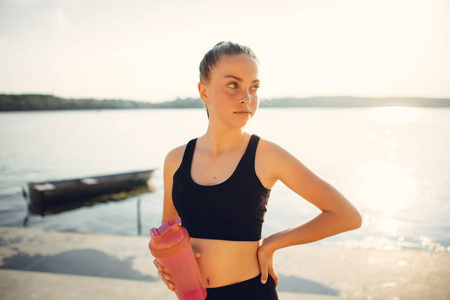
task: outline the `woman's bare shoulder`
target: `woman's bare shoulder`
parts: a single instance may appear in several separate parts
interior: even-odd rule
[[[287,152],[284,148],[280,146],[276,143],[265,139],[260,137],[260,141],[258,145],[258,151],[265,157],[271,157],[279,155],[286,154]]]
[[[280,179],[279,175],[282,171],[281,169],[284,163],[283,158],[289,153],[277,144],[271,141],[261,138],[258,144],[255,160],[255,168],[257,175],[262,183],[266,188],[271,189],[274,184]]]
[[[187,144],[185,144],[172,149],[166,156],[165,161],[165,165],[166,167],[171,169],[178,168],[181,163]]]

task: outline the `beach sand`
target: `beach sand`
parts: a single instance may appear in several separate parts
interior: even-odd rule
[[[0,299],[133,299],[176,299],[175,295],[167,289],[158,276],[148,249],[149,238],[145,237],[59,232],[27,228],[0,227]],[[449,252],[435,253],[418,250],[396,250],[356,249],[325,245],[310,244],[278,250],[275,256],[275,266],[280,278],[278,290],[280,300],[304,299],[450,299],[450,256]]]

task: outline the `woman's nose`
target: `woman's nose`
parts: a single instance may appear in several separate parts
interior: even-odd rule
[[[251,103],[252,101],[252,96],[250,92],[246,90],[241,93],[239,103],[243,104],[247,103]]]

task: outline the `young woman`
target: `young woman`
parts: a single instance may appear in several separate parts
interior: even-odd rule
[[[245,132],[244,127],[255,114],[258,107],[258,90],[260,83],[258,72],[258,61],[254,53],[247,47],[229,42],[220,42],[205,55],[200,65],[200,81],[198,88],[201,99],[207,110],[209,124],[205,134],[170,152],[166,158],[164,168],[164,195],[163,222],[178,215],[191,236],[191,240],[208,294],[207,299],[278,299],[276,289],[278,278],[273,265],[273,255],[277,249],[313,242],[346,231],[361,227],[361,217],[353,205],[334,188],[302,164],[298,159],[276,144]],[[320,209],[321,213],[307,223],[272,234],[261,242],[261,229],[271,188],[279,180],[296,193]],[[164,273],[164,267],[155,260],[155,264],[164,283],[172,290],[176,288],[170,280],[170,274]]]

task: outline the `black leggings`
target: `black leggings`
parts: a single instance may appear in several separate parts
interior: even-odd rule
[[[261,284],[261,275],[258,275],[257,277],[241,282],[234,284],[221,287],[207,289],[207,296],[206,300],[249,300],[253,299],[262,300],[278,300],[278,297],[276,289],[274,280],[269,276],[266,284]]]

